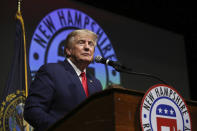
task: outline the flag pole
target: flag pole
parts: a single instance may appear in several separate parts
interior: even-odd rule
[[[17,12],[18,12],[22,11],[20,10],[21,6],[21,1],[23,0],[18,0],[18,4],[16,5],[18,5]]]
[[[22,0],[18,0],[17,16],[17,18],[21,21],[23,33],[23,39],[24,43],[23,41],[24,45],[24,60],[25,74],[25,97],[29,96],[28,95],[28,85],[27,70],[27,60],[26,45],[25,32],[24,23],[21,13],[21,4]]]
[[[17,12],[16,16],[18,20],[19,19],[21,23],[23,32],[23,36],[24,50],[24,60],[25,74],[25,97],[29,96],[28,95],[28,87],[27,72],[27,61],[26,57],[27,59],[26,48],[26,38],[25,40],[26,36],[25,38],[25,32],[24,23],[21,13],[21,4],[22,0],[18,0]],[[26,130],[29,131],[29,124],[27,123],[26,122],[27,126],[26,124]]]

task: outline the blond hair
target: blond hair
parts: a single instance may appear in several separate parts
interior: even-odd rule
[[[83,33],[87,33],[91,35],[92,35],[93,40],[96,47],[97,40],[98,38],[97,34],[89,30],[85,29],[78,29],[73,31],[69,34],[68,35],[65,41],[64,50],[65,55],[68,56],[66,52],[66,48],[69,49],[71,48],[71,46],[73,43],[75,36],[76,36]]]

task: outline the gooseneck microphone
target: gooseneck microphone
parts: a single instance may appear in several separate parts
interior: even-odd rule
[[[144,76],[146,77],[155,79],[163,83],[164,84],[170,85],[165,81],[156,76],[150,74],[142,73],[133,72],[131,68],[128,68],[124,66],[123,65],[118,63],[117,61],[113,61],[102,57],[101,56],[97,56],[95,57],[95,61],[96,63],[100,63],[111,66],[117,71],[120,72],[122,72],[135,75]]]
[[[108,64],[111,66],[115,65],[114,64],[114,62],[108,59],[106,59],[100,56],[96,56],[95,58],[95,62],[105,64],[109,65]]]
[[[104,58],[100,56],[96,56],[95,58],[95,62],[104,64],[109,65],[113,67],[114,67],[118,65],[118,66],[120,65],[115,62],[111,60],[107,59]]]
[[[116,61],[114,61],[104,58],[100,56],[96,56],[95,58],[95,62],[98,63],[106,64],[107,65],[111,66],[117,70],[115,71],[119,71],[120,72],[122,70],[130,70],[130,71],[133,69],[127,68],[121,64],[120,64]]]

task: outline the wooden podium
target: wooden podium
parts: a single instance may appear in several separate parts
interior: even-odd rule
[[[137,91],[130,90],[121,88],[110,88],[112,89],[107,89],[99,93],[94,94],[63,118],[56,123],[50,128],[49,127],[49,131],[81,131],[139,131],[141,130],[140,119],[140,109],[141,101],[144,95],[144,93]],[[189,101],[186,100],[187,106],[188,104],[188,109],[190,112],[192,124],[192,130],[195,131],[197,130],[197,102]]]

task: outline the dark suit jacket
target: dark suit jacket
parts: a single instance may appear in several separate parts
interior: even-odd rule
[[[79,104],[86,99],[86,96],[80,80],[72,66],[69,64],[67,60],[63,61],[65,62],[47,64],[41,67],[37,73],[35,77],[35,79],[30,86],[28,98],[26,100],[24,111],[24,116],[25,120],[31,124],[34,128],[36,130],[42,131],[45,130],[59,119],[66,115],[67,113],[73,109]],[[102,86],[99,80],[87,73],[87,78],[89,95],[102,90]]]

